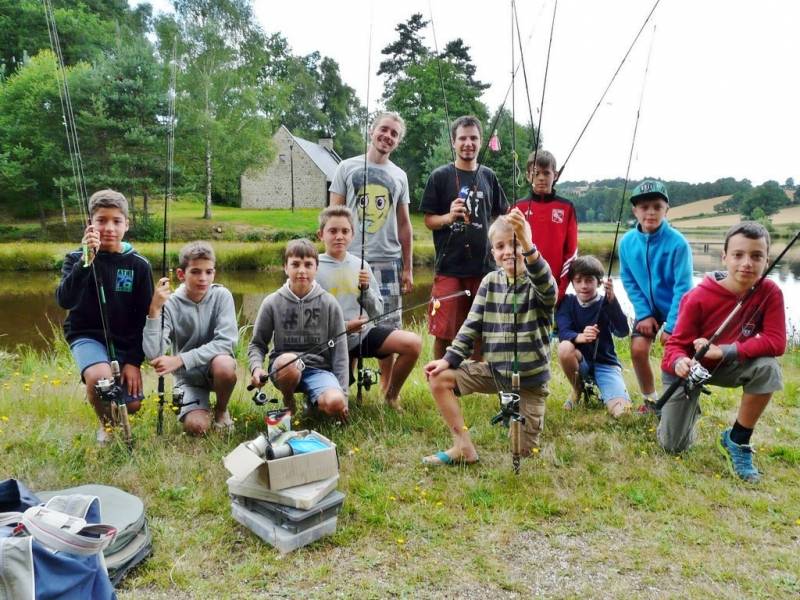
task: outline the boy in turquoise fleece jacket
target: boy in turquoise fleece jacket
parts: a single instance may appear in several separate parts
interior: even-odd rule
[[[635,320],[631,338],[631,359],[646,406],[657,401],[654,374],[648,359],[652,344],[661,329],[660,342],[665,344],[675,327],[680,302],[683,296],[692,286],[692,255],[688,243],[681,233],[671,227],[665,217],[669,207],[669,199],[665,185],[658,181],[646,180],[635,188],[630,199],[633,205],[633,212],[638,222],[637,226],[623,236],[619,246],[620,274],[623,285],[635,311]]]

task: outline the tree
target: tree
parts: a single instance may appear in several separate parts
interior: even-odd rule
[[[381,62],[377,74],[387,76],[383,96],[385,100],[393,96],[395,83],[402,78],[408,68],[413,65],[417,65],[430,55],[430,51],[423,42],[420,33],[426,27],[429,22],[423,18],[422,13],[416,13],[411,15],[407,22],[398,24],[395,29],[398,34],[398,39],[381,50],[382,54],[389,57]]]
[[[176,107],[183,142],[176,146],[176,161],[183,169],[188,185],[205,190],[204,218],[211,218],[212,198],[216,195],[223,198],[238,197],[239,176],[247,168],[264,163],[271,154],[269,122],[259,109],[259,77],[269,56],[264,52],[265,36],[256,23],[248,0],[230,0],[223,3],[212,0],[174,0],[175,15],[163,17],[157,24],[161,57],[171,56],[172,42],[176,39],[180,66]]]
[[[756,210],[760,214],[767,216],[774,214],[790,202],[780,185],[775,181],[768,181],[763,184],[753,189],[742,201],[740,207],[740,211],[745,219],[756,219]]]
[[[794,181],[793,177],[788,177],[785,181],[785,185],[784,187],[788,189],[794,189],[795,185],[795,181]]]
[[[423,42],[420,34],[428,22],[418,13],[411,16],[408,21],[397,25],[398,39],[384,48],[381,53],[389,57],[380,64],[378,74],[387,76],[384,96],[386,108],[400,113],[406,121],[407,130],[405,139],[392,156],[393,160],[407,172],[411,194],[420,197],[424,183],[421,176],[439,165],[431,162],[433,155],[450,156],[449,125],[444,107],[446,98],[450,118],[465,114],[473,114],[485,123],[488,111],[479,98],[486,86],[474,78],[475,68],[471,61],[468,47],[459,39],[449,43],[438,57]]]
[[[387,108],[398,112],[404,117],[407,127],[406,138],[392,156],[393,160],[405,170],[408,176],[410,188],[418,198],[425,183],[422,179],[422,166],[426,164],[435,146],[440,143],[446,127],[449,141],[449,124],[446,119],[438,68],[441,66],[446,96],[451,118],[456,115],[473,114],[483,122],[487,120],[487,109],[480,99],[480,90],[467,84],[465,74],[447,61],[443,61],[438,65],[435,57],[430,57],[417,64],[408,65],[401,78],[396,81],[393,95],[386,102]]]
[[[84,0],[77,2],[66,0],[52,0],[64,60],[67,65],[74,65],[81,61],[90,62],[99,56],[103,48],[113,47],[115,38],[119,29],[141,35],[149,24],[151,8],[148,4],[141,5],[134,10],[129,9],[126,0]],[[5,65],[6,75],[15,72],[22,64],[25,56],[33,56],[43,49],[50,48],[50,44],[42,0],[0,0],[0,65]]]
[[[88,81],[91,96],[89,105],[80,111],[79,123],[85,145],[86,169],[93,187],[111,187],[125,191],[132,203],[136,195],[142,195],[144,202],[144,212],[147,216],[147,203],[156,186],[160,187],[163,179],[166,157],[165,147],[168,82],[162,79],[160,68],[150,44],[146,39],[133,37],[125,40],[120,39],[114,49],[105,54],[92,71]]]
[[[59,194],[55,180],[72,181],[56,76],[56,58],[50,51],[43,51],[32,58],[0,85],[0,204],[13,215],[21,217],[39,215],[44,226],[46,213],[59,206]],[[73,103],[79,107],[85,100],[82,90],[90,69],[88,65],[80,64],[67,69],[66,74],[73,96]]]

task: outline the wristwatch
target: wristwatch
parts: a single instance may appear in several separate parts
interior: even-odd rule
[[[535,243],[532,243],[531,249],[529,251],[523,252],[520,254],[524,257],[529,257],[533,255],[537,252],[538,252],[538,249]]]

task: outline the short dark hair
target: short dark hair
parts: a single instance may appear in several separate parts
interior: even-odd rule
[[[471,127],[473,126],[477,128],[481,137],[483,136],[481,121],[476,116],[470,115],[465,115],[459,117],[453,121],[450,130],[451,142],[455,142],[457,129],[460,127]]]
[[[287,244],[284,254],[284,267],[288,262],[289,258],[293,257],[304,258],[313,258],[317,264],[319,264],[318,251],[314,244],[310,240],[303,238],[292,240]]]
[[[555,156],[550,152],[546,150],[532,151],[528,157],[526,167],[526,172],[529,171],[534,164],[535,159],[535,166],[541,168],[550,167],[555,171],[557,170],[557,166]]]
[[[731,237],[739,234],[743,235],[747,238],[755,240],[763,238],[766,239],[767,251],[769,251],[771,241],[769,231],[761,224],[754,221],[743,221],[730,227],[725,236],[724,240],[723,251],[727,253],[728,243]]]
[[[105,189],[95,192],[89,199],[89,214],[91,219],[97,210],[101,208],[112,208],[120,210],[126,219],[128,219],[128,204],[127,200],[123,194],[111,189]]]
[[[323,231],[329,219],[336,217],[342,217],[347,218],[352,230],[355,226],[352,211],[347,206],[341,205],[332,205],[325,208],[320,214],[318,218],[319,226],[319,231]]]
[[[202,259],[209,260],[213,263],[217,263],[214,251],[210,244],[204,241],[195,241],[189,243],[182,247],[179,253],[179,267],[184,270],[187,268],[192,260],[198,260]]]
[[[604,266],[595,256],[589,255],[582,255],[574,259],[568,270],[568,277],[571,282],[578,275],[595,277],[600,283],[605,274]]]

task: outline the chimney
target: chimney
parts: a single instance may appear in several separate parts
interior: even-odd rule
[[[318,145],[330,151],[334,150],[333,149],[333,139],[329,137],[324,137],[326,138],[319,138]]]

